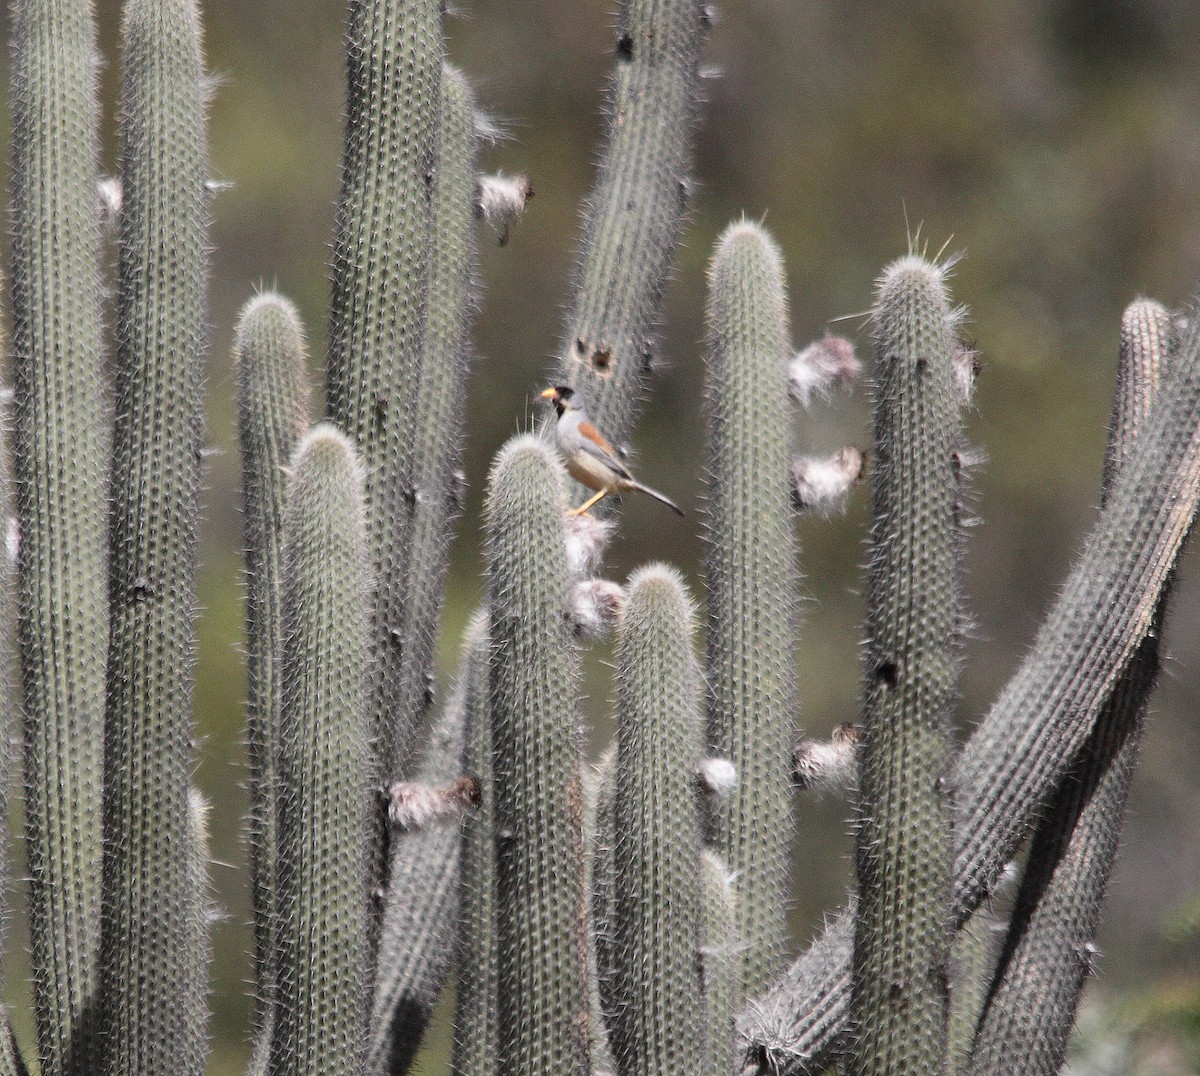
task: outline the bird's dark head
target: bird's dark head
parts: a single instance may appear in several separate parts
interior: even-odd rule
[[[573,410],[581,408],[582,404],[580,397],[572,387],[560,385],[548,388],[539,394],[539,399],[544,399],[552,402],[557,412],[560,416],[567,410]]]

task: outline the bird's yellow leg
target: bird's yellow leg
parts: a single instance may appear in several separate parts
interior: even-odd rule
[[[575,516],[585,514],[588,510],[602,499],[610,491],[606,490],[600,490],[580,507],[568,511],[568,516]]]

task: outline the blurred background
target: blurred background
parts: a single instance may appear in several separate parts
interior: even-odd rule
[[[692,212],[670,289],[652,398],[634,440],[639,474],[690,510],[681,522],[644,497],[626,499],[609,563],[616,578],[652,557],[677,562],[699,586],[705,266],[716,234],[741,213],[766,222],[787,257],[794,339],[800,346],[832,326],[866,348],[873,279],[918,227],[930,250],[964,254],[950,284],[983,363],[969,435],[987,458],[976,474],[966,582],[976,629],[968,641],[961,724],[969,729],[1018,662],[1093,520],[1122,308],[1139,293],[1179,306],[1189,299],[1200,261],[1200,8],[1189,0],[961,0],[861,3],[850,0],[723,0],[710,43]],[[244,1072],[249,941],[246,861],[241,841],[244,792],[241,554],[230,345],[237,309],[257,288],[276,287],[296,301],[308,322],[316,383],[324,347],[328,255],[339,159],[344,4],[333,0],[205,0],[208,63],[218,79],[209,129],[214,178],[232,185],[214,205],[208,412],[209,459],[203,528],[196,780],[213,803],[213,882],[220,907],[213,981],[214,1074]],[[488,459],[507,436],[530,425],[534,392],[544,386],[562,318],[578,234],[578,209],[591,181],[613,40],[614,0],[465,2],[448,25],[451,53],[509,137],[486,154],[485,167],[529,174],[537,195],[505,247],[481,231],[483,299],[476,327],[466,464],[471,496],[458,530],[441,652],[444,685],[462,624],[481,592],[477,520]],[[1171,1073],[1200,1071],[1200,588],[1200,562],[1186,560],[1168,630],[1169,658],[1156,700],[1100,943],[1105,955],[1090,993],[1085,1048],[1117,1072]],[[800,521],[807,605],[797,661],[803,690],[798,725],[819,735],[857,715],[865,490],[857,491],[843,516]],[[799,803],[793,923],[797,948],[840,897],[849,874],[844,802]],[[867,437],[864,390],[795,415],[805,450],[823,453]],[[106,109],[105,168],[115,166],[116,0],[98,0]],[[610,684],[603,649],[587,657],[593,749],[606,737]],[[14,930],[7,995],[25,1030],[24,938]],[[448,1024],[443,1010],[423,1059],[424,1072],[441,1072]]]

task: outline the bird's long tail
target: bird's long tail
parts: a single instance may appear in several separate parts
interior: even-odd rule
[[[664,495],[653,489],[640,483],[633,483],[631,487],[638,491],[646,494],[665,505],[681,516],[685,516],[685,512],[676,504]]]

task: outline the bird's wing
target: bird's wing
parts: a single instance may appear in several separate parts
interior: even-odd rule
[[[585,452],[601,461],[615,472],[622,478],[632,480],[632,476],[621,461],[610,444],[590,421],[579,422],[578,429],[580,446]]]

